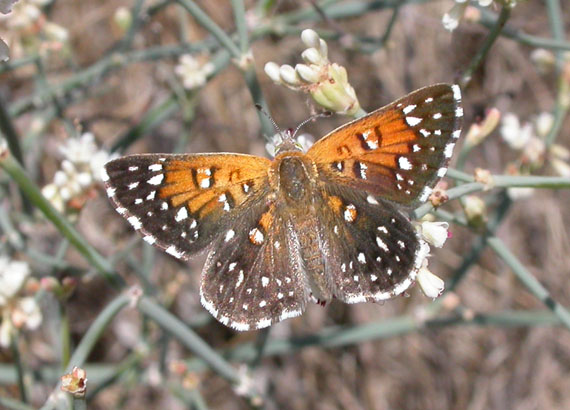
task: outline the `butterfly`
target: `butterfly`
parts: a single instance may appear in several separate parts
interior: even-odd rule
[[[147,242],[182,260],[208,248],[209,252],[201,277],[200,295],[203,306],[221,323],[239,331],[264,328],[282,320],[301,315],[309,301],[322,302],[335,298],[346,303],[386,300],[402,293],[412,285],[429,248],[411,224],[407,212],[428,199],[436,182],[444,176],[459,135],[463,113],[460,88],[456,85],[437,84],[417,90],[386,106],[339,127],[318,141],[305,153],[295,146],[290,134],[286,135],[274,160],[248,155],[229,153],[181,154],[146,154],[125,156],[108,162],[103,173],[107,193],[116,209]]]

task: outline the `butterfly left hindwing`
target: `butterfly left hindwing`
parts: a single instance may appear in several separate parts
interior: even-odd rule
[[[200,293],[203,306],[222,323],[235,329],[243,331],[263,328],[287,318],[298,316],[302,313],[309,298],[309,291],[306,285],[305,273],[299,252],[299,244],[295,242],[295,236],[288,235],[286,227],[274,204],[268,205],[262,202],[255,202],[236,224],[223,233],[214,245],[203,270]]]

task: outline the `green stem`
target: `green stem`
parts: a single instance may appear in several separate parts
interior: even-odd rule
[[[481,48],[474,57],[462,76],[459,83],[462,88],[466,88],[471,80],[474,73],[480,66],[485,57],[496,40],[503,29],[511,13],[511,7],[503,6],[498,19]]]
[[[563,305],[559,304],[541,284],[522,264],[510,251],[500,239],[496,237],[491,237],[487,239],[489,245],[495,252],[511,269],[517,277],[526,287],[531,293],[549,308],[566,328],[570,329],[570,313]]]
[[[178,339],[181,343],[200,357],[218,374],[233,384],[238,384],[241,378],[234,368],[215,351],[180,320],[161,306],[143,296],[138,304],[138,309],[145,315],[152,319],[158,325]]]
[[[18,346],[19,338],[19,334],[13,334],[10,345],[16,370],[19,390],[20,394],[20,398],[23,403],[28,403],[27,391],[24,374],[25,372],[22,360]]]
[[[177,3],[187,10],[197,21],[201,25],[213,35],[219,42],[222,46],[226,48],[233,57],[239,59],[241,54],[238,48],[227,34],[192,0],[177,0]]]
[[[231,0],[232,7],[234,15],[234,19],[236,23],[237,32],[240,46],[240,50],[242,55],[249,53],[249,43],[245,11],[243,0]]]

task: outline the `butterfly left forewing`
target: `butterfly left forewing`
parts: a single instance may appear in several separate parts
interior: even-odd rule
[[[145,241],[161,248],[173,256],[184,259],[208,246],[228,224],[241,216],[251,203],[263,198],[268,193],[267,172],[270,161],[260,157],[236,154],[207,154],[185,155],[149,154],[122,157],[106,163],[104,176],[107,193],[117,211],[129,221],[134,228],[142,233]]]
[[[461,107],[461,95],[458,85],[439,84],[420,89],[398,100],[363,117],[338,128],[314,144],[307,154],[317,165],[321,178],[328,183],[347,185],[410,207],[426,200],[437,180],[444,176],[456,142],[459,136],[463,111]]]

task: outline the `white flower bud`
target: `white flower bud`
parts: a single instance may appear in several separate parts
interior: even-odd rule
[[[320,77],[320,73],[309,66],[308,66],[304,64],[296,64],[295,69],[300,78],[306,82],[311,83],[316,83],[319,81]]]
[[[305,50],[304,50],[301,55],[304,61],[310,64],[319,65],[323,65],[327,64],[328,60],[316,49],[314,48],[310,48]]]
[[[449,224],[446,222],[430,222],[426,221],[421,223],[421,233],[425,240],[436,247],[441,248],[444,244],[448,237],[448,232]]]
[[[280,76],[283,82],[284,82],[288,85],[294,86],[298,86],[300,84],[300,80],[295,70],[292,66],[288,65],[282,65],[279,70]]]
[[[265,72],[271,80],[275,83],[281,83],[280,70],[279,66],[277,63],[273,62],[269,62],[265,64],[264,69]]]
[[[301,39],[302,41],[307,47],[318,48],[320,47],[320,41],[321,41],[320,37],[317,32],[311,29],[306,29],[302,31],[301,35]]]
[[[428,297],[434,299],[440,296],[444,290],[444,281],[440,278],[427,269],[427,262],[425,259],[422,266],[419,270],[417,276],[417,281],[423,293]]]

